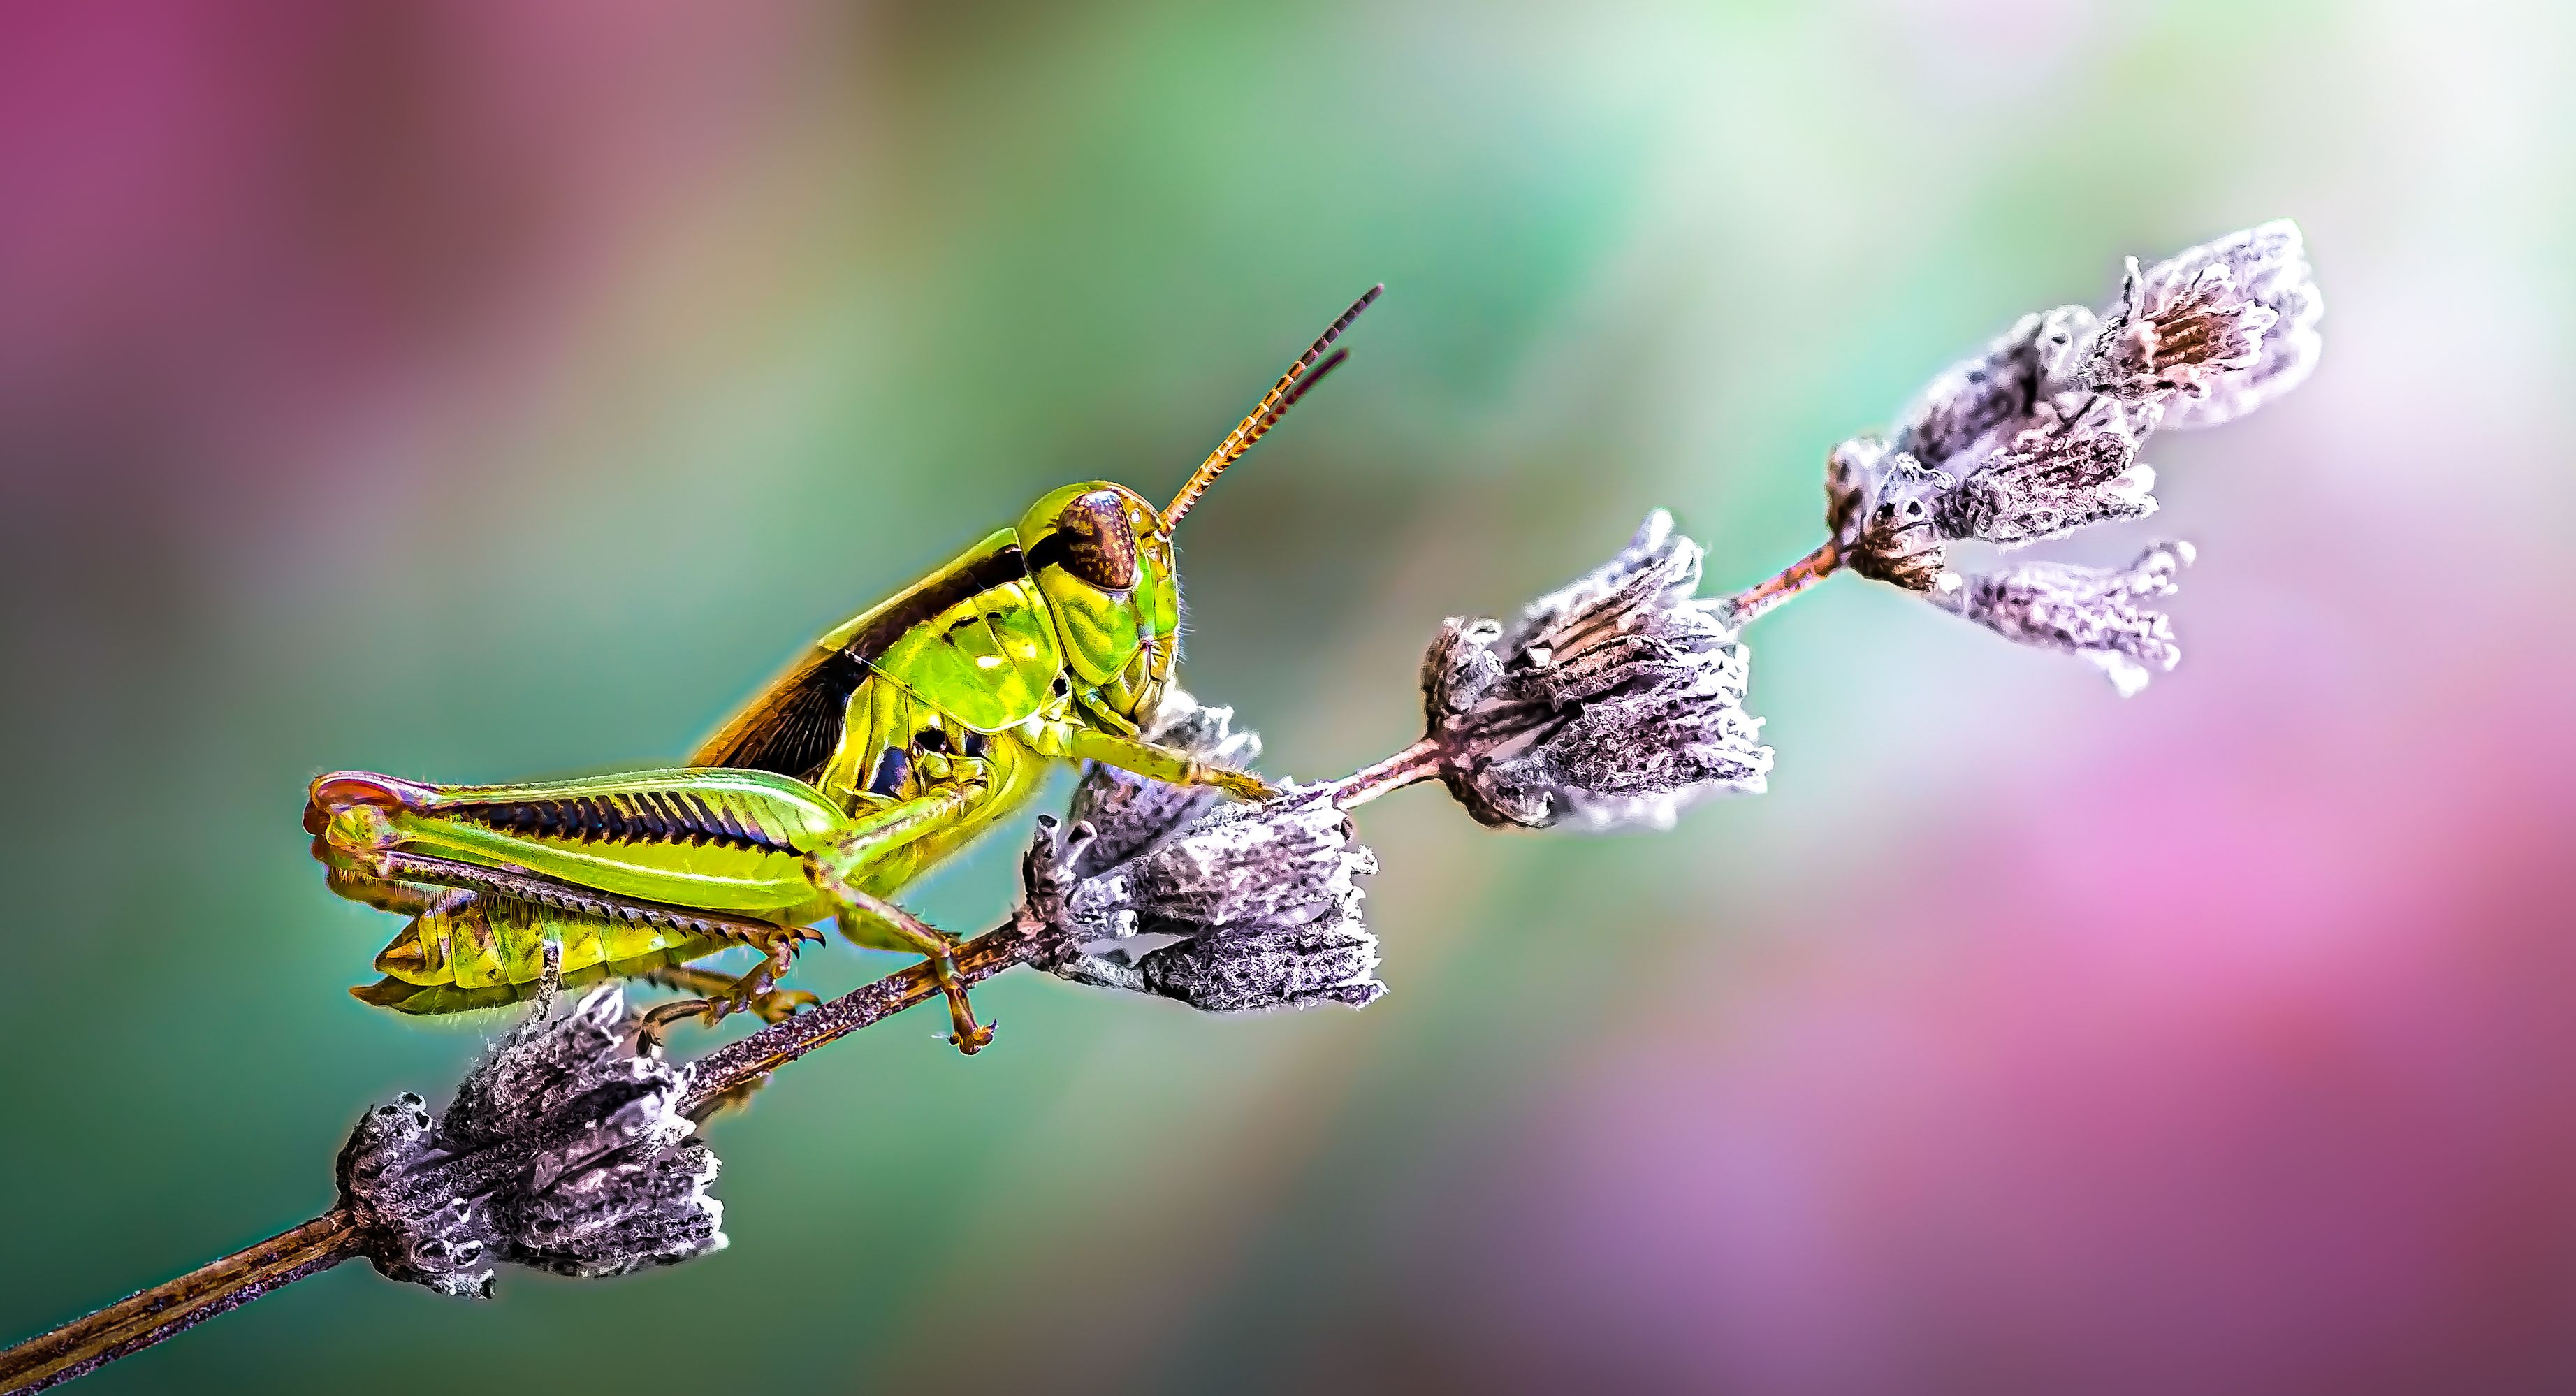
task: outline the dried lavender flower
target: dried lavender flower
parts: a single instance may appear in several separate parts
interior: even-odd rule
[[[1376,939],[1363,923],[1357,878],[1376,871],[1374,854],[1355,840],[1349,816],[1318,786],[1253,805],[1214,805],[1212,795],[1162,785],[1097,765],[1086,773],[1069,807],[1071,830],[1043,817],[1022,866],[1028,912],[1078,947],[1053,968],[1068,980],[1168,997],[1211,1012],[1369,1003],[1382,994]],[[1177,690],[1167,696],[1148,734],[1206,760],[1237,765],[1259,750],[1254,735],[1230,730],[1230,710],[1202,707]]]
[[[2278,314],[2238,291],[2231,269],[2221,262],[2200,262],[2184,276],[2162,276],[2150,286],[2135,257],[2128,258],[2123,298],[2071,376],[2072,383],[2131,402],[2150,403],[2177,392],[2198,393],[2221,374],[2253,366],[2264,335]],[[2173,264],[2158,264],[2160,274]]]
[[[1945,564],[1948,541],[1935,515],[1954,483],[1949,475],[1923,465],[1912,453],[1891,450],[1883,439],[1865,435],[1840,443],[1829,456],[1827,478],[1827,526],[1840,564],[1860,574],[1913,591],[1928,591]]]
[[[1694,599],[1703,561],[1700,545],[1673,532],[1669,514],[1657,509],[1613,561],[1530,605],[1509,629],[1490,619],[1451,619],[1426,656],[1423,680],[1429,742],[1439,751],[1439,770],[1450,791],[1481,822],[1495,825],[1670,828],[1681,808],[1713,791],[1761,792],[1773,753],[1757,741],[1761,721],[1743,711],[1750,654],[1734,636],[1727,602]]]
[[[2070,353],[2093,338],[2098,328],[2097,316],[2086,307],[2066,305],[2044,313],[2027,314],[1979,356],[1953,365],[1933,380],[1901,418],[1893,446],[1931,469],[1941,469],[1953,460],[1970,459],[1995,443],[2053,419],[2052,395],[2064,387],[2062,370]]]
[[[2120,302],[2105,313],[2100,330],[2067,374],[2071,383],[2151,405],[2160,410],[2161,425],[2183,429],[2212,426],[2242,415],[2303,382],[2321,353],[2322,301],[2296,224],[2284,218],[2201,244],[2142,271],[2132,257]]]
[[[1127,860],[1196,819],[1219,801],[1219,793],[1210,787],[1173,785],[1095,763],[1087,768],[1068,805],[1066,823],[1091,825],[1095,835],[1083,855],[1084,876]],[[1177,685],[1168,688],[1143,734],[1152,741],[1187,752],[1204,762],[1232,769],[1249,769],[1262,748],[1256,732],[1234,730],[1232,708],[1204,706]]]
[[[2143,269],[2132,257],[2119,301],[2098,314],[2073,305],[2025,316],[1980,355],[1945,370],[1905,413],[1891,443],[1855,437],[1829,461],[1827,521],[1839,565],[1910,590],[1923,592],[1941,572],[1946,544],[1971,540],[2016,546],[2154,512],[2154,471],[2137,458],[2147,437],[2161,426],[2206,427],[2242,414],[2301,382],[2319,355],[2322,305],[2295,223],[2280,220],[2206,243]]]
[[[2016,546],[2059,536],[2099,523],[2146,517],[2155,511],[2153,468],[2136,459],[2145,432],[2122,402],[2106,398],[2064,428],[2035,428],[2014,438],[1933,502],[1933,526],[1944,538]]]
[[[721,1203],[707,1193],[718,1162],[676,1107],[687,1091],[691,1071],[641,1052],[620,988],[603,985],[558,1017],[549,996],[462,1081],[453,1104],[434,1122],[420,1097],[407,1093],[364,1116],[341,1153],[338,1172],[342,1202],[368,1235],[367,1253],[381,1273],[458,1297],[489,1297],[497,1260],[577,1277],[606,1277],[693,1258],[724,1247]]]
[[[2147,684],[2154,671],[2169,671],[2181,657],[2166,614],[2141,608],[2137,602],[2173,594],[2178,572],[2193,561],[2194,551],[2187,542],[2159,542],[2124,569],[2096,569],[2049,562],[2032,562],[1978,575],[1945,574],[1932,594],[1934,603],[2018,643],[2080,655],[2102,669],[2121,696],[2132,696]]]

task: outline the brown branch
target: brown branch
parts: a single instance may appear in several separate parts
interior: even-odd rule
[[[43,1389],[182,1332],[196,1323],[368,1251],[372,1238],[346,1211],[337,1210],[0,1354],[0,1395]],[[941,995],[926,961],[873,981],[804,1014],[769,1025],[700,1058],[678,1112],[697,1119],[816,1048]],[[1068,949],[1042,919],[1023,908],[1009,920],[960,946],[955,958],[958,978],[970,986],[1017,966],[1049,963]],[[1427,735],[1384,759],[1322,786],[1336,806],[1348,809],[1405,786],[1441,776],[1445,755],[1439,737]],[[1837,547],[1829,541],[1778,575],[1729,599],[1739,625],[1832,574],[1842,563]]]
[[[338,1209],[0,1353],[0,1393],[36,1392],[83,1375],[107,1363],[157,1343],[214,1316],[364,1253],[364,1236],[347,1212]]]
[[[1843,562],[1838,544],[1830,539],[1775,576],[1728,598],[1736,622],[1739,627],[1839,570]]]
[[[1427,735],[1397,753],[1325,785],[1334,804],[1344,809],[1352,808],[1391,791],[1439,775],[1443,750],[1436,739]]]
[[[367,1253],[370,1238],[347,1212],[339,1209],[0,1353],[0,1396],[45,1389],[158,1342],[283,1286]],[[925,962],[866,984],[808,1013],[776,1023],[704,1056],[680,1112],[696,1115],[731,1093],[757,1084],[775,1069],[835,1039],[935,997],[940,993]],[[1057,947],[1044,929],[1018,916],[961,946],[956,957],[959,978],[972,985],[1017,965],[1036,963]]]
[[[336,1210],[0,1354],[0,1396],[43,1389],[153,1344],[294,1281],[367,1253],[371,1238],[349,1213]],[[696,1118],[819,1047],[940,995],[927,962],[882,977],[806,1013],[767,1026],[701,1057],[679,1112]],[[1049,962],[1067,949],[1039,918],[1023,909],[1006,922],[958,947],[957,976],[969,986],[1017,966]],[[1441,774],[1445,754],[1437,737],[1427,735],[1384,759],[1324,785],[1333,803],[1347,809]],[[1829,541],[1782,573],[1729,599],[1739,625],[1831,574],[1841,563],[1836,547]]]
[[[745,1038],[715,1050],[697,1061],[695,1078],[679,1109],[682,1114],[696,1114],[730,1093],[757,1085],[776,1069],[832,1041],[938,996],[940,991],[926,961],[865,985],[808,1012],[771,1024]],[[1046,960],[1062,946],[1044,927],[1023,913],[960,946],[955,957],[957,977],[969,986],[1014,967]]]

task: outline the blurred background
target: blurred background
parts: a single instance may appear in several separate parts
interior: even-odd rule
[[[2051,550],[2116,562],[2152,533],[2201,546],[2176,610],[2188,662],[2125,704],[2083,663],[2013,647],[1892,591],[1845,577],[1755,627],[1754,704],[1781,756],[1769,796],[1697,809],[1674,834],[1597,840],[1488,832],[1429,789],[1366,810],[1389,997],[1369,1010],[1229,1020],[1015,974],[978,993],[1001,1039],[969,1062],[919,1013],[818,1055],[717,1127],[730,1251],[606,1285],[505,1273],[498,1302],[468,1306],[343,1267],[106,1371],[85,1390],[1218,1390],[1514,1388],[1854,1392],[2563,1390],[2576,1381],[2576,786],[2568,550],[2576,20],[2546,3],[1930,3],[1065,7],[551,0],[114,4],[0,6],[0,920],[1,1337],[21,1337],[320,1211],[342,1134],[370,1101],[449,1085],[496,1025],[422,1026],[349,998],[396,921],[326,894],[296,822],[305,781],[341,765],[468,782],[675,760],[797,647],[1070,479],[1105,473],[1160,497],[1353,293],[1385,280],[1347,367],[1192,515],[1188,684],[1266,733],[1274,772],[1336,775],[1413,736],[1417,654],[1445,614],[1509,609],[1608,555],[1653,505],[1711,544],[1711,590],[1746,585],[1816,541],[1823,453],[2027,309],[2107,297],[2120,265],[2278,215],[2301,220],[2329,302],[2322,371],[2250,422],[2152,441],[2164,515]],[[946,926],[987,926],[1010,902],[1015,830],[913,898]],[[901,963],[832,945],[800,977],[834,992]]]

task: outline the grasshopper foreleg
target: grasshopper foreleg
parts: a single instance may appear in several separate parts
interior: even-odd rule
[[[1280,792],[1250,773],[1205,763],[1186,753],[1140,738],[1124,736],[1077,724],[1069,740],[1070,755],[1078,759],[1088,759],[1150,779],[1176,784],[1214,787],[1240,799],[1256,801],[1272,797]]]

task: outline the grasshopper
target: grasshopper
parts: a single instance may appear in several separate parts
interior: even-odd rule
[[[1174,674],[1181,614],[1172,534],[1211,483],[1348,354],[1331,346],[1380,292],[1367,291],[1300,356],[1159,511],[1128,487],[1097,479],[1063,486],[929,576],[825,634],[694,752],[684,767],[535,783],[445,787],[356,770],[327,773],[311,783],[304,822],[334,892],[412,918],[374,962],[387,981],[352,992],[372,1002],[401,1002],[418,993],[460,1004],[537,981],[553,944],[558,974],[644,974],[704,995],[655,1010],[654,1030],[694,1013],[709,1024],[742,1009],[774,1020],[816,1000],[778,985],[813,926],[828,920],[857,945],[923,954],[949,1003],[953,1045],[970,1054],[991,1041],[955,972],[956,940],[898,907],[891,896],[1029,799],[1054,761],[1096,761],[1151,778],[1256,799],[1274,792],[1252,774],[1211,766],[1140,735]],[[752,946],[763,958],[736,978],[687,964],[731,946]]]

